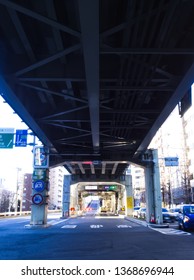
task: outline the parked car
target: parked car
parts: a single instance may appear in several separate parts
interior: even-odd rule
[[[194,229],[194,204],[184,204],[186,205],[181,205],[178,217],[178,221],[179,229],[182,229],[186,231],[189,230]]]
[[[140,208],[140,206],[135,206],[133,210],[133,216],[134,218],[138,218],[138,211]]]
[[[174,222],[174,219],[171,214],[168,210],[169,209],[163,208],[162,209],[163,223],[170,223]]]
[[[180,207],[176,207],[174,208],[170,208],[169,213],[170,211],[171,216],[174,221],[178,221],[179,211],[180,211]]]
[[[137,215],[139,219],[146,219],[146,208],[145,207],[141,207],[138,211],[138,214]]]

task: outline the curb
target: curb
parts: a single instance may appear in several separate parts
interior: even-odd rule
[[[125,219],[141,225],[146,227],[155,228],[169,228],[169,224],[155,224],[149,223],[145,221],[136,219],[135,218],[126,216]]]

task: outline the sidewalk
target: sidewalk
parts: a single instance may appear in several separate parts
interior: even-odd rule
[[[144,220],[142,220],[128,216],[125,216],[125,219],[131,221],[135,223],[137,223],[141,225],[146,227],[161,228],[168,228],[169,226],[169,224],[168,223],[164,224],[157,224],[149,223]]]

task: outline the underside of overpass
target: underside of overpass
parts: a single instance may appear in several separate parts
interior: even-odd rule
[[[114,182],[104,182],[98,183],[100,182],[92,183],[88,184],[87,182],[82,182],[77,185],[75,190],[75,200],[71,202],[70,206],[74,206],[76,210],[79,209],[80,213],[93,214],[111,214],[115,215],[122,211],[125,214],[125,199],[126,201],[125,192],[125,188],[124,186]]]
[[[165,0],[136,1],[132,0],[73,0],[69,1],[45,0],[36,1],[0,0],[0,92],[3,97],[49,150],[50,166],[64,165],[71,174],[86,177],[92,176],[95,180],[102,176],[114,179],[119,177],[123,173],[130,162],[142,164],[141,157],[158,129],[175,107],[189,90],[193,82],[194,70],[193,58],[194,52],[194,0],[169,1]]]

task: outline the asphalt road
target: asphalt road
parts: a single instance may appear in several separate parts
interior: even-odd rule
[[[150,228],[133,220],[126,219],[119,217],[103,217],[87,216],[71,218],[65,220],[56,215],[49,215],[48,223],[50,226],[46,228],[34,228],[28,227],[29,223],[29,217],[23,217],[0,219],[0,260],[194,260],[194,233],[186,233],[177,229],[175,224],[167,228]]]

